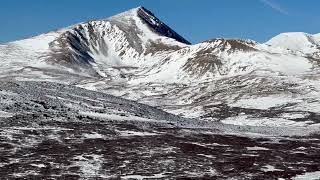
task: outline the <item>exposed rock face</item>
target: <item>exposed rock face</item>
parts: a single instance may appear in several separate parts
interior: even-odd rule
[[[150,29],[154,32],[162,36],[166,36],[166,37],[174,39],[179,42],[186,44],[192,44],[189,42],[173,30],[165,24],[155,17],[153,13],[143,7],[139,7],[137,11],[138,17],[140,17],[143,21],[143,22],[147,24]]]

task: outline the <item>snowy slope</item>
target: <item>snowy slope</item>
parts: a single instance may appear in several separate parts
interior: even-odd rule
[[[319,35],[313,35],[301,32],[294,32],[290,33],[283,33],[276,36],[267,42],[266,43],[266,44],[276,48],[279,48],[284,50],[288,50],[295,54],[306,55],[311,55],[320,51],[320,40]]]
[[[49,59],[65,66],[75,69],[80,67],[85,69],[92,68],[96,71],[99,76],[106,78],[114,79],[125,78],[127,74],[131,75],[146,68],[150,68],[156,63],[158,58],[155,54],[162,56],[163,52],[165,53],[188,46],[189,42],[184,39],[154,16],[151,12],[142,7],[139,7],[109,18],[104,20],[92,21],[86,23],[82,23],[74,26],[69,30],[58,37],[52,44],[52,51]]]
[[[53,32],[28,39],[7,44],[0,47],[0,56],[3,61],[1,62],[2,72],[14,71],[21,70],[26,67],[39,68],[52,68],[60,70],[64,69],[69,72],[75,72],[79,74],[85,73],[91,76],[112,77],[116,76],[119,77],[124,71],[136,69],[137,66],[151,66],[153,63],[151,55],[163,51],[172,51],[186,46],[190,43],[159,20],[150,12],[142,7],[139,7],[104,20],[92,21],[75,25]]]
[[[1,73],[13,70],[17,70],[25,66],[46,66],[41,57],[46,55],[49,50],[49,43],[55,39],[59,35],[56,33],[47,33],[49,34],[42,35],[28,39],[13,42],[0,46],[1,69]]]
[[[196,81],[203,82],[214,79],[251,73],[255,71],[274,72],[278,74],[293,75],[308,72],[313,66],[309,59],[315,60],[319,54],[317,37],[303,33],[285,33],[273,38],[265,44],[260,44],[251,40],[228,39],[216,39],[189,46],[189,42],[175,32],[158,19],[149,11],[142,7],[139,7],[106,19],[82,23],[54,32],[29,39],[8,44],[1,47],[0,56],[5,60],[1,62],[5,72],[9,71],[13,68],[18,70],[24,67],[41,67],[49,65],[56,65],[60,70],[63,66],[69,72],[84,73],[90,76],[99,77],[120,81],[124,79],[133,83],[148,82],[187,83]]]
[[[149,75],[141,79],[137,79],[137,81],[150,82],[150,81],[161,82],[178,83],[203,82],[221,78],[229,77],[251,73],[255,71],[258,71],[270,74],[297,75],[307,72],[313,67],[308,58],[302,56],[298,56],[294,54],[282,53],[274,53],[276,48],[267,47],[262,44],[258,44],[252,41],[237,40],[229,39],[218,39],[206,42],[190,46],[184,48],[169,54],[167,57],[163,58],[159,64],[147,73]]]

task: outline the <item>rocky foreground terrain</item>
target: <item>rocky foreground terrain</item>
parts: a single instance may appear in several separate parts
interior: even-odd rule
[[[242,179],[273,179],[282,178],[286,179],[310,172],[320,171],[320,139],[316,128],[274,128],[227,125],[210,121],[200,121],[196,119],[188,119],[173,115],[152,107],[101,93],[55,83],[41,82],[1,82],[0,89],[1,108],[0,149],[0,177],[7,179],[26,179],[30,178],[49,179],[140,179],[144,178],[167,179],[225,179],[229,178]]]
[[[320,34],[312,35],[304,33],[283,33],[262,44],[251,40],[231,39],[215,39],[196,44],[192,44],[158,19],[153,13],[142,7],[139,7],[109,18],[82,23],[27,39],[0,45],[0,179],[280,179],[320,179],[320,88],[319,84]]]

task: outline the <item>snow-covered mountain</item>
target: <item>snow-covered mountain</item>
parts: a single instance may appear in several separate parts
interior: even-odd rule
[[[59,30],[31,38],[6,44],[1,46],[1,52],[0,56],[2,60],[2,72],[21,70],[21,67],[38,68],[49,68],[61,70],[61,68],[70,72],[80,73],[83,72],[87,75],[106,77],[110,75],[114,76],[118,75],[123,71],[130,70],[154,64],[151,59],[151,54],[175,50],[190,44],[190,43],[179,35],[158,19],[149,11],[142,7],[139,7],[117,15],[104,20],[93,21],[82,23]]]
[[[214,39],[192,45],[184,38],[162,22],[152,13],[143,7],[139,7],[106,19],[81,23],[62,29],[28,39],[8,43],[0,46],[0,75],[1,79],[20,80],[55,81],[61,83],[67,83],[93,90],[100,91],[155,106],[172,113],[190,117],[215,120],[219,120],[225,123],[259,125],[307,125],[319,123],[318,115],[320,104],[318,69],[320,58],[320,34],[314,35],[303,33],[287,33],[281,34],[264,43],[259,43],[251,40],[231,39]]]
[[[312,35],[304,33],[287,33],[281,34],[264,43],[240,39],[213,39],[193,45],[158,19],[153,13],[142,7],[139,7],[109,18],[81,23],[31,38],[0,45],[0,176],[6,179],[55,179],[186,179],[277,179],[306,178],[319,176],[320,126],[320,34]]]
[[[283,33],[278,35],[267,42],[266,43],[266,44],[280,48],[303,53],[311,53],[315,51],[320,45],[320,39],[319,35],[313,35],[301,32],[292,32],[290,33]]]

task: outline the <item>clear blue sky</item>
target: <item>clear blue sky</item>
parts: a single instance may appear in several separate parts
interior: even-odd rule
[[[32,36],[77,23],[89,20],[104,18],[138,6],[143,6],[150,10],[163,21],[187,39],[194,43],[218,37],[235,38],[246,38],[255,40],[261,42],[268,40],[269,38],[282,32],[295,31],[301,31],[311,33],[320,33],[320,0],[0,0],[0,43],[7,42]]]

